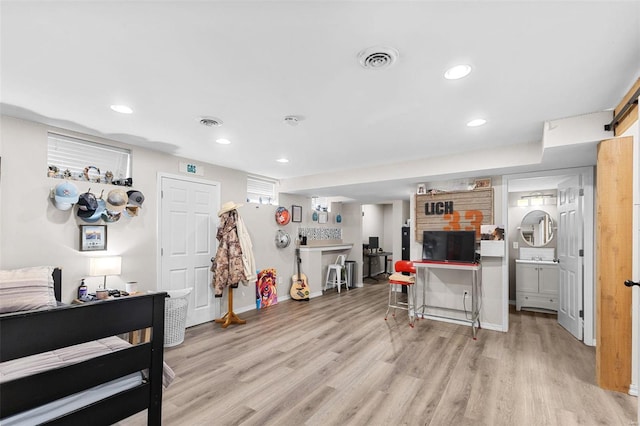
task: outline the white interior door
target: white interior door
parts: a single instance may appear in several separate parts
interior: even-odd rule
[[[187,327],[210,321],[219,316],[220,304],[214,300],[211,284],[211,258],[216,254],[217,242],[215,237],[217,226],[217,213],[220,203],[220,188],[218,183],[169,177],[162,176],[161,181],[161,211],[160,224],[161,256],[161,291],[193,288],[189,298],[189,304],[187,318]]]
[[[558,323],[566,329],[579,340],[583,340],[583,323],[580,314],[583,308],[583,257],[580,253],[583,249],[583,230],[581,180],[580,174],[561,182],[558,186],[558,243],[557,247],[560,271],[559,284]]]

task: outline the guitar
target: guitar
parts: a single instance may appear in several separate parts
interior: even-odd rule
[[[307,283],[307,277],[300,272],[300,265],[301,261],[300,256],[300,251],[299,247],[296,247],[297,269],[297,274],[292,275],[292,285],[290,291],[290,295],[293,300],[302,301],[308,301],[310,293],[309,287]]]

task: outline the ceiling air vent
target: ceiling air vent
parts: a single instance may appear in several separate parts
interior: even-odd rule
[[[202,117],[199,121],[203,126],[212,127],[218,127],[222,125],[223,123],[221,120],[213,117]]]
[[[374,69],[376,70],[388,68],[396,61],[399,55],[396,49],[385,47],[370,47],[360,52],[358,56],[361,66],[367,69]]]

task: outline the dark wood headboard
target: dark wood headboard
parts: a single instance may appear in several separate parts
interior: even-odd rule
[[[58,302],[61,302],[61,287],[62,283],[61,278],[61,274],[62,270],[59,268],[54,268],[52,275],[54,282],[54,291],[55,297]]]

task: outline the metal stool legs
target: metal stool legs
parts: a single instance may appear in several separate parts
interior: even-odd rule
[[[384,318],[387,320],[390,310],[393,309],[392,315],[395,319],[395,310],[397,309],[408,310],[409,324],[413,329],[416,316],[416,307],[415,286],[414,284],[400,283],[394,283],[390,281],[389,285],[388,308]],[[407,302],[399,301],[398,298],[398,293],[403,294],[399,291],[394,291],[393,285],[399,285],[406,286],[407,290]]]

